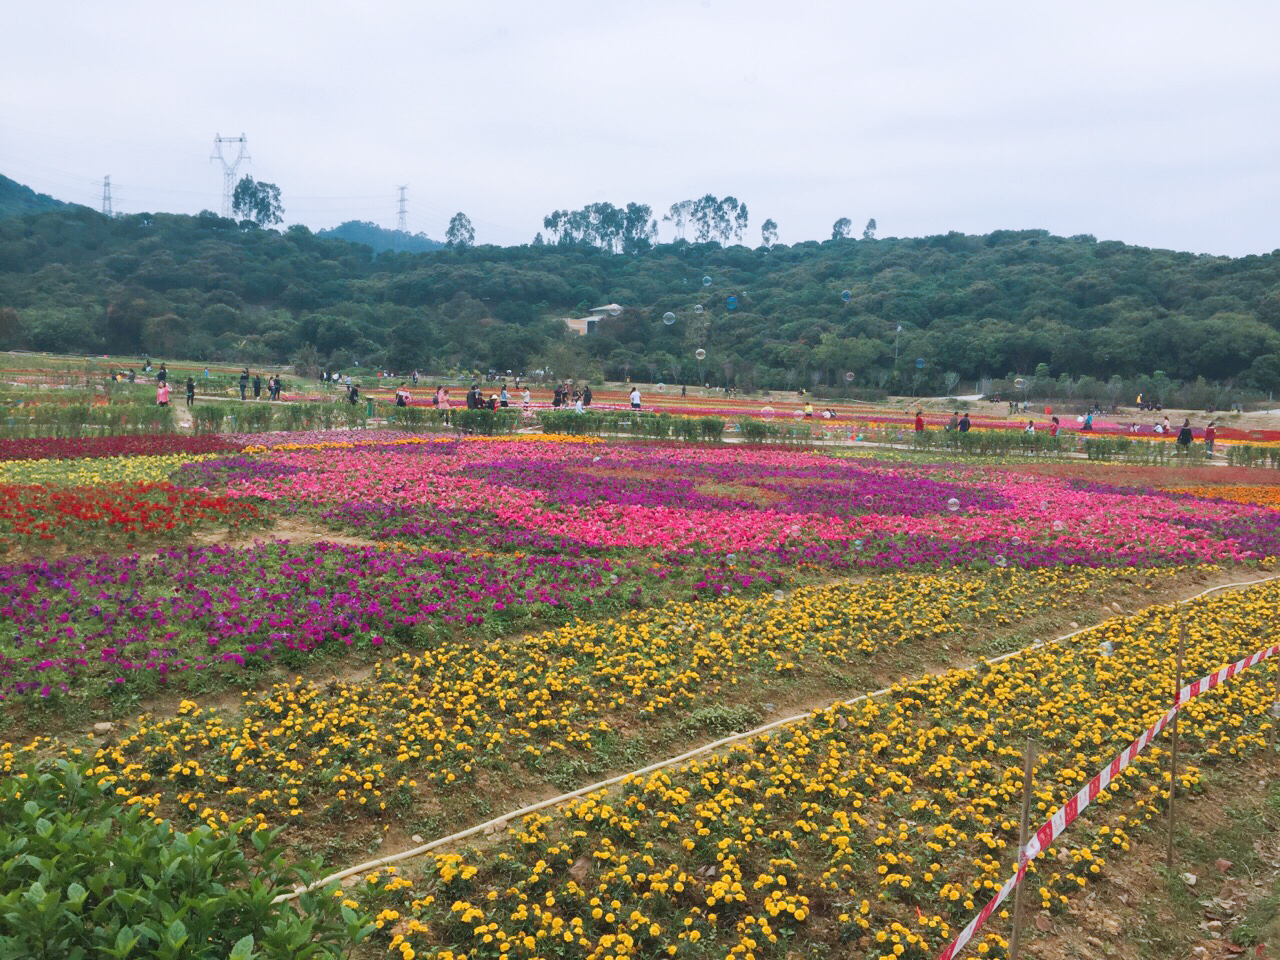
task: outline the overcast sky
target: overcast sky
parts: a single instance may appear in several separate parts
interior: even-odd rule
[[[408,184],[408,228],[439,239],[456,210],[472,218],[479,243],[528,243],[550,211],[600,201],[649,203],[658,216],[674,202],[711,193],[743,200],[752,214],[746,242],[757,246],[764,219],[776,220],[781,242],[828,238],[835,219],[878,220],[880,237],[1033,228],[1201,253],[1241,255],[1280,249],[1280,1],[1186,0],[791,2],[547,0],[224,3],[41,0],[7,5],[0,71],[0,172],[56,198],[100,206],[103,175],[110,175],[117,211],[197,212],[221,207],[222,172],[209,158],[215,134],[247,136],[251,158],[239,171],[280,186],[287,221],[319,229],[353,218],[396,227],[398,185]]]

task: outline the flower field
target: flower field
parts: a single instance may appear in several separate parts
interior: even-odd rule
[[[140,718],[139,729],[99,755],[100,762],[132,795],[156,797],[164,814],[186,820],[199,804],[201,819],[253,816],[274,824],[287,817],[342,819],[365,805],[412,804],[411,784],[430,790],[520,768],[533,780],[575,764],[591,766],[592,755],[627,729],[643,727],[651,739],[663,724],[688,727],[699,710],[726,701],[785,696],[819,672],[838,686],[876,655],[963,641],[982,628],[1006,628],[1041,616],[1054,605],[1093,595],[1123,574],[1005,571],[998,578],[899,574],[856,585],[806,587],[789,594],[684,603],[603,620],[578,620],[554,630],[482,643],[440,635],[424,653],[405,653],[380,662],[368,680],[312,682],[299,677],[246,700],[237,717],[190,702],[172,719]],[[167,661],[125,659],[128,651],[109,649],[110,669],[179,669]],[[252,609],[224,627],[234,629],[254,619]],[[49,680],[51,668],[15,690]],[[174,770],[185,793],[172,796]]]
[[[1131,619],[1114,619],[1074,642],[1034,649],[981,671],[955,671],[897,684],[883,697],[816,711],[807,721],[683,766],[627,781],[617,792],[601,792],[524,819],[496,849],[438,856],[418,881],[384,873],[366,880],[367,894],[388,920],[405,919],[389,945],[402,956],[783,956],[789,944],[817,937],[826,950],[870,957],[928,958],[937,954],[1014,868],[1023,742],[1030,735],[1041,743],[1033,807],[1041,820],[1168,707],[1173,682],[1171,641],[1180,614],[1159,606]],[[1156,745],[1116,778],[1095,807],[1032,867],[1033,903],[1053,912],[1129,849],[1130,834],[1163,809],[1165,750]],[[1275,670],[1258,670],[1194,703],[1182,745],[1194,761],[1180,769],[1180,786],[1194,792],[1205,767],[1265,746],[1264,710],[1271,702]],[[1196,677],[1254,649],[1250,638],[1273,627],[1280,612],[1280,587],[1272,585],[1193,606],[1185,668]],[[971,946],[976,956],[1001,956],[1008,942],[997,929]]]
[[[808,719],[524,819],[475,848],[453,849],[369,879],[350,892],[352,907],[379,912],[380,942],[396,957],[771,957],[822,955],[934,957],[1010,872],[1016,847],[1022,743],[1038,740],[1036,811],[1045,816],[1168,706],[1177,609],[1159,604],[1204,582],[1264,576],[1280,555],[1280,504],[1270,472],[1221,467],[1169,468],[904,462],[722,443],[622,443],[524,432],[497,438],[336,431],[219,438],[163,436],[7,441],[0,450],[0,718],[23,735],[0,737],[0,772],[9,777],[35,756],[85,761],[122,799],[186,830],[281,827],[284,843],[352,859],[371,834],[450,833],[535,798],[586,785],[794,712]],[[1122,853],[1164,803],[1163,740],[1140,757],[1032,869],[1035,907],[1056,912]],[[1204,790],[1203,772],[1266,747],[1274,666],[1237,677],[1186,708],[1184,789]],[[1186,672],[1195,677],[1261,647],[1280,621],[1280,585],[1268,584],[1192,604]],[[969,948],[975,956],[1003,956],[1009,924],[998,920]],[[1075,622],[1098,625],[1056,645],[1032,645]],[[845,698],[887,685],[888,693],[845,703]],[[88,716],[115,724],[88,735]]]
[[[293,450],[279,447],[256,455],[242,470],[228,470],[223,480],[228,495],[268,500],[372,504],[487,514],[500,526],[610,549],[680,550],[692,546],[718,551],[777,551],[800,546],[819,547],[810,561],[893,569],[922,565],[1004,561],[1021,565],[1141,565],[1156,562],[1242,562],[1280,555],[1280,516],[1268,509],[1152,490],[1113,489],[1034,474],[943,466],[913,467],[835,460],[808,453],[734,448],[596,446],[583,443],[438,439],[426,442]],[[201,466],[206,472],[219,469],[215,459]]]

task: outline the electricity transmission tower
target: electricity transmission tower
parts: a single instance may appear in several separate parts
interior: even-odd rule
[[[110,175],[105,175],[103,181],[102,214],[109,216],[113,216],[112,198],[111,194]]]
[[[397,188],[399,192],[399,201],[397,230],[402,233],[407,233],[407,213],[405,192],[408,185],[404,185]]]
[[[236,172],[240,163],[245,160],[251,160],[247,148],[247,139],[243,133],[239,138],[215,136],[214,147],[209,161],[217,160],[221,162],[224,175],[222,217],[229,218],[233,217],[233,196],[236,184]],[[223,143],[239,145],[238,153],[234,160],[228,161],[223,152]]]

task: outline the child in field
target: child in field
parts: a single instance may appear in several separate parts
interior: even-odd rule
[[[167,381],[160,381],[157,387],[157,403],[159,406],[166,407],[169,405],[169,389]]]

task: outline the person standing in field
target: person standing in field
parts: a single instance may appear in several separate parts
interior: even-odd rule
[[[522,408],[524,412],[529,412],[531,405],[531,394],[528,388],[525,387],[522,394]]]
[[[1205,429],[1204,438],[1206,449],[1206,458],[1210,458],[1213,456],[1216,439],[1216,428],[1214,422],[1210,421]]]
[[[157,387],[157,402],[158,406],[165,407],[169,406],[169,389],[167,381],[159,381]]]
[[[925,422],[923,417],[922,410],[918,410],[915,417],[914,426],[915,433],[923,433],[925,430]]]
[[[971,422],[967,413],[959,419],[956,430],[961,433],[966,433],[970,430]]]
[[[195,397],[195,383],[193,378],[189,376],[186,381],[186,404],[189,408],[193,406]]]
[[[633,410],[637,410],[641,409],[641,394],[637,386],[633,385],[629,395],[630,405]]]
[[[1188,453],[1193,439],[1193,433],[1188,419],[1184,419],[1184,423],[1179,431],[1176,442],[1182,449],[1183,453]]]
[[[255,373],[252,381],[253,391],[255,401],[259,401],[261,395],[262,383],[260,375]]]
[[[246,396],[249,383],[249,372],[246,366],[239,377],[239,387],[240,397],[242,401],[246,401]]]

